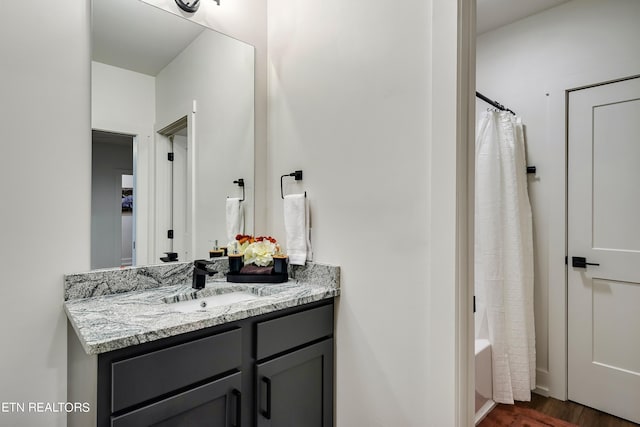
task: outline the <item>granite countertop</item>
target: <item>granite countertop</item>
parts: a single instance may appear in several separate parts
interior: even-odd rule
[[[311,275],[302,270],[287,282],[278,284],[238,283],[228,283],[222,278],[216,278],[208,282],[204,289],[196,291],[189,284],[159,286],[155,288],[129,291],[67,300],[64,304],[66,314],[87,354],[97,354],[251,317],[320,300],[339,296],[339,273],[331,280],[323,280],[312,273],[319,270],[311,268]],[[169,302],[188,300],[218,294],[239,291],[255,295],[255,299],[219,306],[212,306],[188,312],[176,311],[176,305]]]

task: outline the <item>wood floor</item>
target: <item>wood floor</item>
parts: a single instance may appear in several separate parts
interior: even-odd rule
[[[516,405],[519,406],[531,408],[546,414],[578,425],[582,427],[638,427],[639,425],[570,401],[561,401],[556,399],[544,397],[537,394],[532,394],[532,402],[517,402]]]

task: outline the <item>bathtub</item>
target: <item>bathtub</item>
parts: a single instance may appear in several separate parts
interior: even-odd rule
[[[475,339],[475,424],[477,424],[492,410],[495,404],[492,399],[492,371],[491,346],[488,340],[484,339]]]

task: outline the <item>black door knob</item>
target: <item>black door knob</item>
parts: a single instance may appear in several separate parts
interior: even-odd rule
[[[588,263],[585,257],[572,257],[572,267],[577,268],[587,268],[587,265],[598,266],[601,264],[595,263]]]

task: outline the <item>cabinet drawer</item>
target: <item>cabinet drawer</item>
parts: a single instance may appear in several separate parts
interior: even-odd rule
[[[333,304],[317,308],[263,322],[257,324],[257,335],[256,358],[259,360],[318,339],[333,335]]]
[[[202,380],[213,377],[227,371],[237,368],[241,365],[241,329],[236,329],[231,331],[189,342],[117,362],[111,363],[112,387],[112,412],[116,412],[129,407]]]
[[[111,418],[111,427],[136,427],[152,425],[160,425],[164,427],[175,426],[187,426],[191,427],[204,426],[240,426],[241,388],[241,373],[238,372],[227,377],[214,381],[144,407],[116,417]]]

